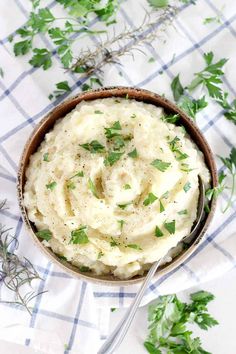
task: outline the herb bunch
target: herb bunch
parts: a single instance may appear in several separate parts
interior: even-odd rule
[[[172,23],[178,11],[177,7],[173,6],[169,6],[158,12],[157,18],[153,21],[150,20],[150,14],[146,14],[141,25],[134,29],[126,28],[119,34],[114,33],[112,37],[109,36],[104,40],[100,38],[98,44],[95,49],[91,50],[90,48],[81,51],[79,57],[77,57],[74,63],[69,68],[72,72],[79,73],[83,76],[89,76],[95,73],[101,74],[105,65],[110,64],[120,64],[119,58],[125,55],[131,55],[134,59],[134,50],[143,53],[142,48],[143,44],[150,44],[155,40],[165,31],[167,26]],[[157,22],[161,23],[157,31]]]
[[[164,353],[179,354],[211,354],[202,348],[200,338],[193,338],[193,332],[186,328],[188,324],[193,323],[197,324],[201,329],[206,330],[218,324],[218,323],[208,312],[207,306],[209,302],[213,300],[214,296],[210,293],[205,291],[199,291],[190,295],[191,303],[189,304],[181,302],[176,295],[160,296],[156,303],[149,306],[148,317],[150,331],[147,340],[144,344],[145,347],[150,354],[160,354]]]
[[[73,56],[73,44],[79,37],[77,35],[83,33],[88,35],[102,33],[105,31],[93,31],[88,28],[88,15],[93,12],[99,16],[100,20],[106,21],[115,14],[118,7],[118,2],[110,0],[105,4],[100,0],[83,0],[79,2],[72,0],[58,0],[56,1],[65,7],[69,11],[69,15],[74,17],[66,17],[60,18],[55,16],[49,8],[39,8],[40,1],[33,1],[32,4],[33,8],[29,15],[29,18],[25,26],[17,30],[17,34],[23,39],[14,44],[14,52],[15,56],[24,55],[32,51],[33,55],[29,62],[33,67],[41,67],[45,70],[49,69],[52,65],[52,52],[47,48],[40,48],[34,47],[34,41],[36,36],[42,34],[53,43],[53,44],[64,68],[68,68],[72,62]],[[59,28],[58,23],[64,24]]]
[[[210,98],[219,104],[224,111],[224,116],[229,120],[236,124],[236,100],[235,98],[231,104],[228,99],[229,93],[223,90],[221,86],[224,73],[223,69],[228,60],[225,57],[215,62],[214,61],[214,56],[213,52],[209,52],[204,54],[205,67],[200,71],[194,74],[195,78],[191,82],[191,83],[184,88],[180,80],[179,75],[176,76],[172,82],[171,86],[173,94],[175,100],[182,109],[185,110],[188,115],[194,118],[197,113],[208,105],[205,96],[204,96],[197,100],[190,97],[193,91],[200,86],[206,91]]]
[[[9,234],[10,229],[6,228],[4,225],[0,224],[0,285],[1,283],[14,294],[14,301],[5,300],[1,298],[0,302],[13,304],[23,306],[31,315],[30,307],[30,303],[34,298],[43,293],[44,292],[35,292],[32,288],[32,281],[41,279],[39,275],[30,261],[26,257],[22,261],[15,253],[18,247],[18,240],[13,236]],[[0,203],[0,209],[4,209],[6,202],[5,200]],[[27,288],[31,289],[27,293]]]

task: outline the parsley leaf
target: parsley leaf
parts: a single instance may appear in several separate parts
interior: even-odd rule
[[[24,55],[28,53],[32,47],[32,40],[30,39],[26,39],[28,40],[21,41],[14,44],[14,52],[15,56]]]
[[[112,237],[111,236],[110,246],[112,247],[119,246],[119,243]]]
[[[72,190],[76,188],[75,183],[71,181],[67,182],[67,186],[66,184],[67,188],[67,189]]]
[[[138,156],[137,149],[135,148],[134,150],[128,153],[128,156],[132,158],[137,158]]]
[[[48,162],[49,162],[49,153],[44,153],[43,157],[43,161]]]
[[[96,187],[91,179],[92,178],[89,178],[88,183],[88,187],[91,191],[93,195],[97,198],[99,198],[98,195],[98,193]]]
[[[171,234],[174,234],[175,232],[175,220],[174,220],[170,222],[165,222],[164,225],[165,229]]]
[[[37,230],[36,235],[37,237],[42,239],[48,241],[52,238],[52,232],[50,230],[46,229],[38,231]]]
[[[178,122],[179,118],[180,118],[179,114],[171,114],[173,115],[169,114],[171,115],[166,115],[160,118],[164,121],[168,123],[176,124],[174,123]]]
[[[80,144],[80,146],[92,153],[100,153],[104,151],[105,147],[96,140],[91,141],[90,143]]]
[[[123,188],[126,190],[131,189],[131,186],[129,184],[125,184]]]
[[[53,182],[52,182],[48,184],[46,184],[46,188],[52,190],[50,191],[54,190],[57,184],[54,180]]]
[[[111,166],[115,164],[121,157],[124,153],[125,152],[118,152],[110,151],[108,155],[104,161],[104,165],[106,166],[110,165]]]
[[[118,207],[123,210],[129,205],[133,203],[131,202],[124,204],[117,204]]]
[[[118,220],[119,221],[117,221],[119,225],[120,223],[120,226],[121,232],[125,223],[125,221],[123,220]]]
[[[62,95],[71,91],[71,89],[69,85],[67,80],[65,81],[64,81],[56,83],[56,90],[53,91],[53,95],[52,93],[49,98],[50,98],[50,99],[54,97],[54,94],[56,98]]]
[[[152,193],[149,193],[147,198],[143,201],[143,205],[147,206],[155,202],[158,198],[151,192]]]
[[[190,189],[191,187],[191,183],[190,182],[186,182],[186,183],[183,188],[184,192],[187,193]]]
[[[184,94],[184,89],[181,83],[179,77],[179,73],[173,80],[171,84],[171,87],[175,101],[179,101],[180,97]]]
[[[157,159],[151,162],[152,167],[153,166],[157,169],[161,171],[161,172],[165,172],[171,164],[172,163],[161,161],[163,160]]]
[[[160,209],[160,213],[164,212],[165,210],[164,206],[161,200],[162,199],[159,199]]]
[[[29,62],[33,67],[43,67],[44,70],[46,70],[52,66],[52,62],[51,58],[52,56],[51,52],[47,49],[46,48],[38,49],[40,48],[35,48],[34,50],[33,48],[34,55],[32,58]]]
[[[79,269],[81,272],[89,272],[90,270],[90,268],[86,266],[80,266]]]
[[[104,128],[105,130],[105,134],[108,140],[109,139],[110,139],[116,136],[119,136],[120,134],[119,130],[120,131],[122,129],[119,121],[117,121],[109,128]]]
[[[168,5],[169,1],[170,0],[148,0],[149,4],[153,7],[155,8],[159,8],[166,7]]]
[[[83,225],[78,228],[80,229],[73,230],[71,233],[71,238],[70,243],[75,244],[85,244],[89,242],[89,240],[86,232],[87,226],[83,226]]]
[[[180,211],[177,213],[180,215],[187,215],[187,210],[185,209]]]
[[[84,177],[84,172],[82,171],[77,172],[75,175],[74,175],[71,177],[69,178],[71,179],[75,177]]]
[[[205,299],[211,301],[214,295],[203,291],[191,295],[192,302],[188,304],[180,301],[176,295],[172,295],[160,296],[156,302],[156,303],[149,305],[148,314],[149,327],[150,331],[147,339],[144,344],[145,347],[150,354],[161,354],[163,353],[178,354],[196,353],[201,354],[211,354],[202,349],[200,338],[192,338],[192,331],[188,330],[187,325],[194,321],[200,328],[207,329],[219,323],[215,319],[211,317],[207,311],[207,303]]]
[[[97,259],[99,259],[97,260],[102,259],[100,258],[104,256],[104,254],[101,250],[98,254]]]
[[[139,245],[135,244],[128,244],[127,247],[137,250],[142,250],[142,249]]]
[[[155,236],[157,237],[161,237],[165,235],[163,233],[158,226],[156,226],[155,231]]]

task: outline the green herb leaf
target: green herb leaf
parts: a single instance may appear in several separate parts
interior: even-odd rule
[[[154,63],[155,62],[155,58],[153,57],[151,57],[148,59],[148,63]]]
[[[125,184],[123,188],[126,190],[131,189],[131,186],[129,184]]]
[[[167,7],[167,6],[169,2],[169,0],[148,0],[149,3],[152,7],[157,8]]]
[[[75,244],[85,244],[89,242],[89,240],[86,232],[87,226],[80,226],[80,228],[72,231],[71,234],[71,238],[70,243]]]
[[[160,213],[164,212],[165,210],[164,205],[162,203],[161,199],[159,199],[160,207]]]
[[[24,55],[28,53],[32,47],[32,40],[30,39],[26,39],[28,40],[21,41],[14,44],[14,52],[15,56]]]
[[[135,148],[134,150],[128,153],[128,156],[132,158],[137,158],[138,156],[137,149]]]
[[[50,191],[54,190],[57,184],[54,180],[53,182],[52,182],[48,184],[46,184],[46,188],[52,190]]]
[[[97,258],[98,260],[102,258],[104,255],[104,254],[101,250],[98,254]]]
[[[118,220],[119,221],[117,221],[119,225],[120,223],[120,226],[121,232],[125,223],[125,221],[123,220]]]
[[[179,77],[179,73],[173,80],[171,84],[171,87],[174,98],[176,102],[179,101],[180,97],[184,94],[184,89],[181,83]]]
[[[96,187],[91,179],[92,178],[89,178],[88,183],[88,187],[91,191],[93,195],[97,198],[99,198],[98,195],[98,193]]]
[[[123,210],[129,205],[133,203],[131,202],[124,204],[117,204],[118,207]]]
[[[43,157],[43,161],[48,162],[49,162],[49,153],[44,153]]]
[[[0,66],[0,75],[3,79],[4,75],[4,72],[2,68]]]
[[[180,211],[177,213],[180,215],[187,215],[187,210],[185,209]]]
[[[179,114],[174,114],[172,115],[166,115],[161,118],[162,120],[168,123],[174,124],[177,123],[180,117]]]
[[[42,230],[36,232],[36,236],[41,239],[48,241],[52,238],[52,232],[50,230],[46,229]]]
[[[109,139],[110,139],[116,136],[119,136],[120,134],[119,130],[120,131],[122,129],[119,121],[117,121],[109,128],[104,128],[105,130],[105,134],[108,140]]]
[[[67,182],[67,186],[66,184],[67,188],[67,189],[72,190],[76,188],[75,183],[71,181]]]
[[[186,193],[190,190],[191,186],[191,183],[190,182],[186,182],[186,183],[183,188],[183,189],[185,192]]]
[[[91,269],[89,267],[85,266],[80,266],[79,269],[81,272],[89,272]]]
[[[125,146],[125,142],[123,137],[121,136],[115,136],[113,139],[114,146],[113,144],[114,151],[115,150],[119,150],[123,147]]]
[[[119,246],[119,243],[112,237],[111,236],[110,246],[113,247]]]
[[[117,152],[111,151],[113,152],[109,152],[109,153],[105,160],[104,159],[104,164],[105,166],[109,165],[111,166],[115,164],[122,156],[125,153],[123,152]]]
[[[34,56],[32,58],[29,62],[33,67],[43,67],[44,70],[46,70],[52,66],[52,62],[51,58],[52,56],[51,52],[47,49],[46,48],[38,49],[40,48],[37,48],[33,49]]]
[[[142,250],[142,249],[139,245],[135,244],[128,244],[127,247],[137,250]]]
[[[174,220],[170,222],[165,222],[164,225],[165,229],[171,234],[174,234],[175,232],[175,220]]]
[[[90,143],[80,144],[80,146],[92,153],[100,153],[104,152],[105,148],[105,147],[96,140],[91,141]]]
[[[143,201],[143,205],[147,206],[155,202],[158,198],[151,192],[152,193],[149,193],[147,198]]]
[[[157,237],[161,237],[165,235],[163,233],[158,226],[156,226],[155,231],[155,236]]]
[[[97,114],[103,114],[103,112],[99,110],[95,110],[94,113]]]
[[[164,172],[170,167],[171,163],[162,161],[163,160],[157,159],[153,161],[152,161],[151,165],[154,166],[154,167],[162,172]]]
[[[69,178],[71,179],[75,177],[84,177],[84,172],[82,171],[77,172],[75,175],[74,175],[71,177]]]

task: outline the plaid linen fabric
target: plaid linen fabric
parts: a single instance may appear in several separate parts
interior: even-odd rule
[[[124,307],[129,305],[137,292],[139,286],[121,287],[111,287],[94,285],[72,278],[51,262],[36,248],[23,225],[16,198],[16,179],[17,167],[23,147],[31,131],[44,115],[67,96],[65,95],[52,102],[47,98],[57,81],[67,80],[72,88],[72,95],[79,92],[85,79],[81,80],[76,76],[57,69],[59,59],[48,41],[43,36],[38,39],[38,47],[46,47],[51,50],[54,64],[50,71],[45,73],[39,68],[32,68],[28,63],[30,56],[15,57],[8,39],[9,35],[15,36],[15,31],[26,22],[30,6],[30,1],[18,0],[9,0],[0,2],[0,66],[4,72],[4,77],[0,79],[0,186],[1,198],[7,198],[9,209],[0,212],[1,222],[11,226],[19,242],[18,254],[29,258],[38,270],[43,279],[34,284],[37,291],[49,291],[35,298],[32,304],[32,318],[22,308],[7,304],[0,304],[0,338],[34,348],[43,353],[66,353],[92,354],[96,352],[102,340],[106,337],[109,326],[110,307]],[[121,58],[122,66],[116,65],[104,68],[104,85],[121,85],[142,87],[167,96],[171,99],[170,82],[180,72],[183,83],[188,85],[194,73],[203,67],[203,53],[213,51],[217,59],[225,57],[230,59],[226,66],[224,87],[232,100],[236,97],[236,9],[234,0],[226,0],[220,23],[203,24],[204,18],[219,16],[223,2],[219,0],[198,0],[196,5],[183,5],[177,18],[162,37],[153,42],[152,46],[144,45],[146,56],[136,52],[134,61],[129,57]],[[235,240],[236,218],[236,203],[223,215],[218,204],[216,214],[207,234],[196,251],[180,266],[166,275],[153,280],[146,293],[142,305],[146,304],[161,294],[176,292],[211,279],[236,266],[236,244]],[[227,156],[236,140],[236,127],[224,118],[223,113],[219,106],[211,102],[203,112],[198,115],[197,123],[216,155]],[[144,14],[143,7],[147,7],[147,1],[126,0],[122,2],[118,17],[118,27],[125,25],[133,27],[141,24]],[[97,38],[81,39],[82,44],[93,45]],[[45,1],[48,7],[58,9],[56,1]],[[95,17],[90,24],[91,29],[100,25]],[[0,285],[1,298],[8,295],[4,287]],[[227,193],[223,193],[222,204],[227,198]],[[219,171],[223,168],[218,159]],[[148,61],[150,57],[155,58],[153,62]]]

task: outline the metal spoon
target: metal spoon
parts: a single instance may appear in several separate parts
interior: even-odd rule
[[[112,354],[116,350],[123,340],[128,330],[135,315],[139,305],[148,286],[156,271],[164,257],[161,258],[161,259],[154,263],[148,272],[144,281],[133,302],[127,311],[124,317],[120,322],[115,329],[107,339],[100,349],[97,354]],[[199,180],[199,197],[198,204],[197,217],[192,229],[191,233],[182,240],[186,243],[191,243],[195,237],[199,229],[200,222],[201,222],[204,210],[205,192],[204,185],[200,176],[198,176]]]

